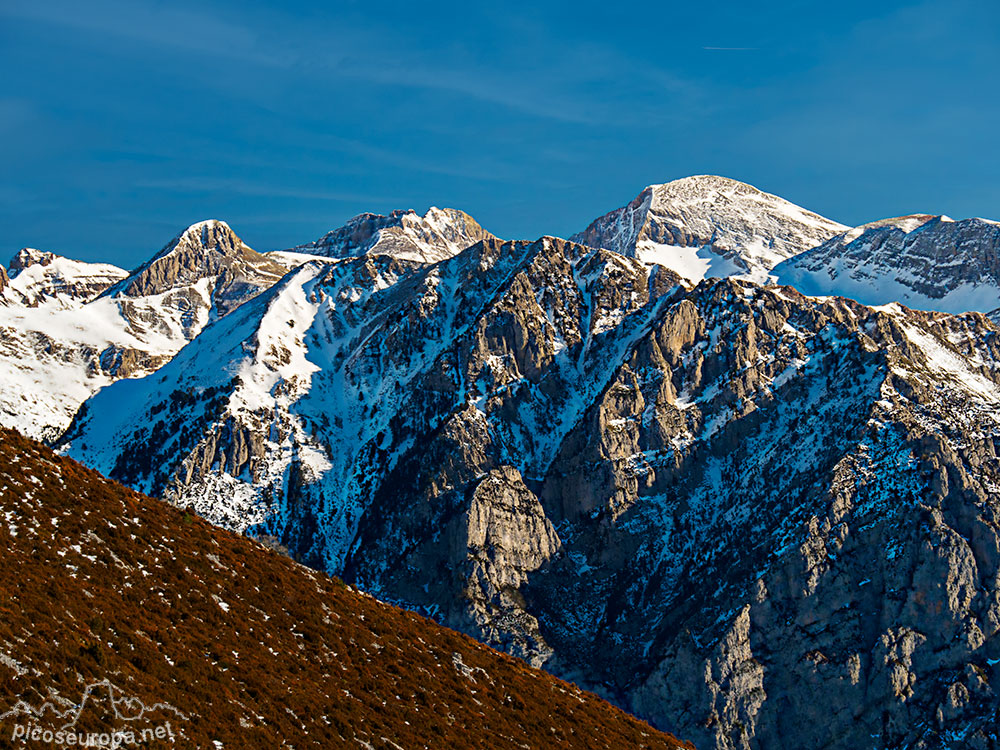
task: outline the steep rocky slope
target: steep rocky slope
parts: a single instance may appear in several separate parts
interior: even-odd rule
[[[954,316],[804,297],[792,289],[723,278],[685,287],[672,272],[611,252],[547,238],[528,244],[487,240],[432,267],[383,256],[305,265],[267,292],[209,327],[153,378],[117,383],[90,400],[63,444],[70,454],[138,488],[170,499],[234,529],[275,537],[301,559],[590,687],[704,747],[779,747],[790,737],[807,747],[993,747],[1000,647],[1000,470],[995,443],[1000,387],[999,331],[981,314]]]
[[[10,281],[0,293],[0,423],[36,438],[53,439],[65,430],[81,403],[98,389],[121,378],[134,377],[154,372],[209,323],[280,280],[287,270],[247,247],[224,222],[210,221],[194,225],[168,243],[161,252],[130,275],[112,266],[82,263],[33,250],[21,250],[11,264]]]
[[[391,748],[672,748],[685,746],[593,696],[413,614],[379,603],[249,540],[215,528],[195,516],[127,490],[21,436],[0,427],[0,555],[5,575],[0,591],[0,726],[5,739],[17,737],[17,727],[85,734],[141,732],[161,728],[175,746],[189,748],[368,747]]]
[[[423,262],[436,262],[453,256],[482,239],[494,237],[470,216],[460,210],[431,208],[422,216],[411,210],[396,210],[387,215],[365,213],[353,218],[344,226],[331,231],[316,241],[290,249],[289,253],[317,255],[334,258],[345,258],[366,255],[385,254],[404,260]]]
[[[847,228],[775,196],[731,179],[715,176],[693,176],[664,184],[647,186],[631,203],[596,220],[585,230],[570,239],[590,246],[604,248],[651,263],[660,263],[695,283],[707,277],[736,277],[761,282],[768,281],[770,270],[780,262],[818,245]]]
[[[792,285],[805,294],[848,296],[869,305],[883,305],[894,301],[919,309],[958,313],[971,310],[990,312],[1000,307],[1000,223],[981,219],[955,221],[943,216],[912,215],[867,224],[838,235],[817,247],[780,264],[773,272],[779,283]]]

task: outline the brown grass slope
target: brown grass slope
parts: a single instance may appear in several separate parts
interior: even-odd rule
[[[158,708],[159,720],[171,718],[177,746],[208,748],[350,747],[437,748],[668,748],[686,746],[591,695],[409,612],[387,606],[242,537],[221,530],[189,514],[126,489],[16,433],[0,429],[0,715],[22,701],[35,708],[47,700],[79,702],[87,686],[107,680],[123,695],[149,705],[166,702],[186,717]],[[91,711],[76,726],[105,731],[141,725],[121,721],[106,701],[103,712]],[[19,715],[0,720],[0,748],[10,742]],[[50,714],[36,723],[61,727]]]

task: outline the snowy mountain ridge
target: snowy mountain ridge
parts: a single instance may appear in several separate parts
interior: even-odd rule
[[[973,310],[989,312],[1000,308],[1000,223],[976,218],[956,221],[947,217],[920,214],[879,221],[857,227],[778,265],[773,271],[778,283],[792,285],[805,294],[847,296],[867,304],[877,305],[899,302],[912,308],[957,313]]]
[[[23,248],[10,260],[8,272],[4,276],[6,283],[0,283],[0,305],[6,306],[35,307],[41,306],[70,309],[90,300],[127,275],[124,270],[110,264],[75,261],[52,253],[31,248]]]
[[[248,248],[223,221],[199,222],[178,235],[148,262],[130,274],[110,265],[82,263],[39,251],[21,251],[11,264],[10,281],[0,293],[0,415],[0,424],[16,428],[30,437],[52,440],[65,430],[79,407],[94,392],[116,380],[150,374],[172,357],[211,320],[222,316],[278,280],[287,270]]]

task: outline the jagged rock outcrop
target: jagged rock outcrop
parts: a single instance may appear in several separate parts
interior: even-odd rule
[[[8,265],[11,273],[16,274],[33,265],[47,266],[51,265],[56,256],[52,253],[38,250],[33,248],[22,248],[13,257]]]
[[[1000,307],[1000,223],[981,219],[953,220],[943,216],[912,215],[870,223],[840,234],[817,247],[782,263],[773,270],[779,283],[792,285],[805,294],[849,296],[870,306],[898,302],[914,308],[956,313],[972,310],[987,313]]]
[[[240,530],[275,538],[303,561],[341,574],[381,597],[416,608],[591,688],[706,747],[824,746],[833,747],[991,747],[1000,661],[1000,467],[995,439],[1000,389],[1000,332],[985,316],[920,313],[895,305],[874,309],[846,299],[811,299],[791,289],[723,278],[685,287],[671,271],[613,253],[545,237],[534,244],[484,240],[457,256],[430,266],[381,255],[304,265],[273,288],[207,329],[153,378],[113,385],[92,398],[65,440],[68,453],[116,477]]]
[[[685,178],[664,184],[648,186],[630,203],[596,220],[585,230],[571,237],[573,241],[610,250],[651,263],[660,263],[694,283],[708,277],[736,277],[761,282],[767,281],[774,266],[845,231],[846,227],[744,183],[722,177],[704,175]]]
[[[331,231],[316,241],[293,248],[288,253],[310,254],[334,258],[345,258],[363,255],[386,254],[405,260],[421,262],[436,262],[453,256],[479,241],[494,237],[467,214],[455,209],[432,207],[422,216],[411,210],[394,210],[388,215],[365,213],[353,218],[344,226]]]
[[[536,666],[544,663],[553,654],[540,634],[538,619],[528,610],[521,590],[531,575],[558,552],[561,543],[536,495],[527,488],[519,472],[511,466],[503,465],[488,471],[458,495],[445,489],[445,497],[428,497],[436,508],[406,516],[406,525],[443,523],[439,532],[416,542],[416,548],[407,552],[407,563],[393,586],[392,595],[405,601],[406,587],[426,588],[426,601],[440,617],[478,635],[480,640],[519,656]],[[361,546],[386,529],[375,518],[362,521]],[[371,566],[372,558],[359,559],[354,575],[364,577],[379,575]],[[436,570],[439,576],[429,582],[426,570]],[[437,508],[446,503],[449,509],[443,517]],[[430,487],[424,496],[435,493]]]

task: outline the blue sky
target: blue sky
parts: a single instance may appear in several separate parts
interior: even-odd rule
[[[309,241],[360,212],[448,205],[466,210],[493,232],[510,239],[569,234],[635,196],[643,186],[692,174],[715,173],[746,181],[847,224],[913,212],[1000,218],[1000,5],[989,1],[702,3],[538,2],[470,7],[460,3],[302,2],[1,0],[0,16],[0,260],[26,245],[133,268],[186,225],[203,218],[224,218],[255,249],[274,249]]]

